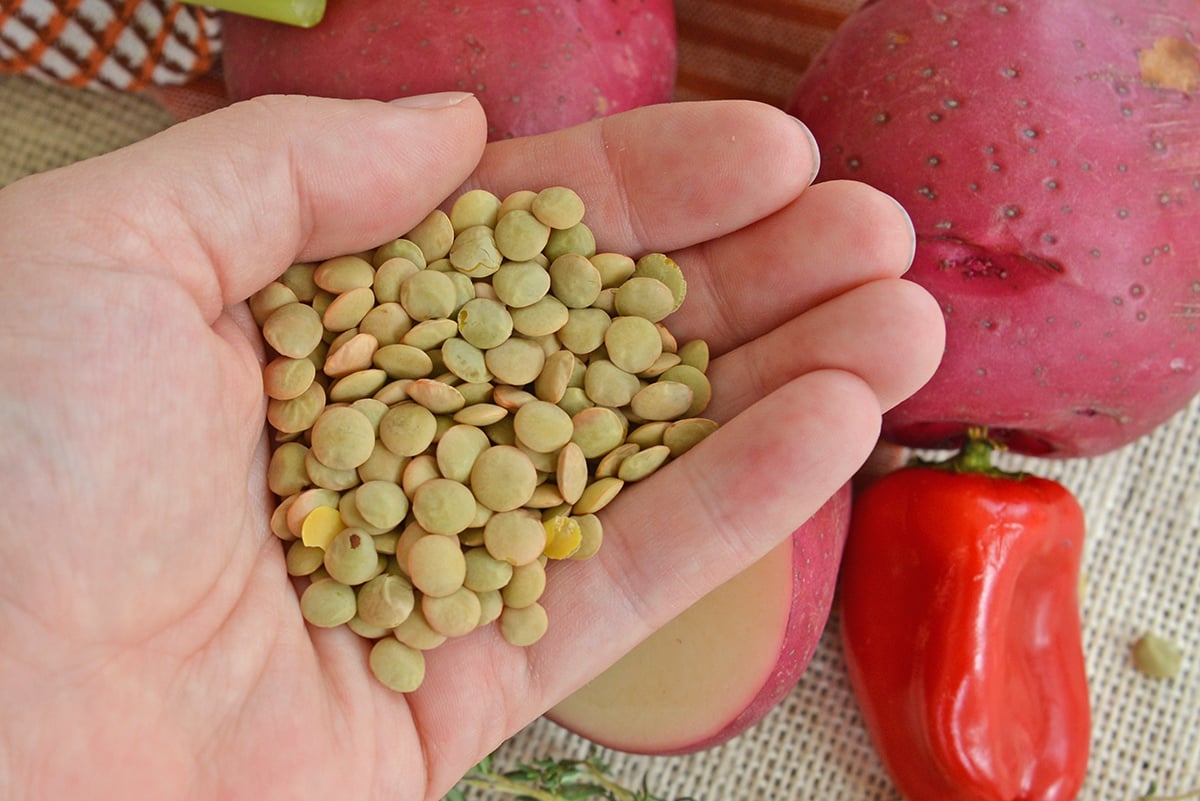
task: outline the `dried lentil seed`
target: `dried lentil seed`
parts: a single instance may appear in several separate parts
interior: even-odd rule
[[[255,321],[290,350],[312,349],[293,355],[279,351],[276,366],[264,374],[269,420],[279,423],[269,479],[270,488],[285,492],[270,522],[274,534],[293,541],[290,560],[316,582],[357,586],[364,614],[353,613],[346,623],[356,634],[413,654],[495,620],[508,640],[528,644],[543,635],[547,618],[539,603],[548,558],[582,559],[594,555],[603,537],[596,511],[611,501],[627,480],[639,480],[710,432],[716,423],[701,419],[647,421],[653,415],[697,415],[709,398],[707,345],[690,343],[682,349],[660,319],[681,302],[685,286],[674,262],[660,253],[634,260],[621,254],[597,253],[577,195],[561,186],[538,193],[521,191],[500,200],[482,189],[466,193],[451,206],[451,213],[433,212],[406,236],[366,252],[289,268],[279,281],[250,298]],[[413,567],[428,590],[442,580],[421,555],[439,547],[463,560],[463,582],[426,593],[409,578]],[[365,609],[386,584],[412,596],[412,611],[385,636],[397,618]],[[271,316],[294,304],[284,315],[315,316],[322,326],[315,343],[265,325]],[[466,586],[466,555],[507,575]],[[372,667],[385,685],[400,687],[385,669],[390,656],[372,651]],[[331,435],[339,418],[355,421],[350,446]],[[674,397],[691,391],[690,404],[680,413]],[[367,426],[372,431],[369,450],[360,443]],[[607,372],[620,391],[601,380]]]
[[[581,560],[590,558],[598,552],[602,544],[603,536],[603,527],[599,518],[594,514],[581,514],[573,516],[580,526],[581,534],[581,541],[580,546],[570,558],[574,560]]]
[[[320,315],[310,306],[300,302],[293,302],[278,307],[267,317],[262,326],[262,334],[268,345],[280,355],[293,358],[305,358],[318,346],[324,333],[324,327]]]
[[[302,593],[300,601],[301,613],[305,620],[312,625],[323,628],[332,628],[346,623],[355,615],[356,609],[355,593],[353,589],[331,578],[311,582]]]
[[[316,368],[312,361],[305,357],[299,358],[278,356],[264,367],[263,376],[264,389],[268,397],[278,400],[290,400],[301,395],[309,388],[316,376]]]
[[[539,519],[520,511],[497,512],[488,521],[484,528],[484,546],[492,557],[515,566],[523,565],[536,560],[545,548],[546,533]]]
[[[406,235],[406,239],[417,245],[424,259],[423,267],[427,267],[429,263],[445,257],[449,252],[454,239],[454,231],[453,226],[447,214],[439,210],[434,210]]]
[[[377,302],[381,304],[398,302],[400,298],[400,287],[407,278],[423,269],[410,259],[403,257],[395,257],[388,259],[379,265],[376,271],[373,287]]]
[[[662,436],[662,443],[670,449],[672,458],[678,458],[716,430],[718,425],[713,421],[703,418],[686,418],[669,423]]]
[[[330,331],[340,333],[358,326],[362,320],[375,304],[375,298],[373,290],[368,287],[359,287],[347,291],[334,297],[324,311],[322,321],[324,328]]]
[[[458,637],[467,635],[478,626],[482,611],[480,602],[476,594],[465,586],[461,586],[449,594],[442,596],[424,595],[421,600],[421,608],[426,621],[433,630],[447,637]]]
[[[368,661],[372,673],[380,683],[394,691],[404,693],[416,690],[424,680],[426,668],[424,656],[422,652],[395,639],[385,637],[379,640],[372,646]]]
[[[656,278],[643,275],[632,277],[614,291],[614,306],[619,315],[637,317],[645,319],[652,323],[661,321],[676,309],[674,294],[666,284]]]
[[[530,202],[530,212],[540,221],[552,229],[565,229],[573,227],[582,221],[585,209],[583,200],[574,190],[563,186],[552,186],[539,191]]]
[[[456,538],[436,533],[429,533],[416,539],[407,550],[407,572],[415,588],[427,595],[438,597],[448,595],[462,586],[466,573],[466,562],[461,548]]]
[[[336,380],[329,388],[329,401],[334,402],[341,402],[350,403],[369,398],[381,390],[388,381],[389,377],[385,370],[373,368],[357,371]]]
[[[299,300],[292,289],[279,281],[274,281],[251,295],[248,304],[253,318],[258,326],[262,326],[271,313],[280,307]]]
[[[505,512],[517,509],[527,502],[538,482],[536,469],[529,457],[519,449],[510,445],[493,445],[477,457],[471,469],[470,482],[476,501],[497,512]]]
[[[371,263],[357,255],[348,255],[331,258],[317,265],[313,274],[313,282],[322,289],[335,294],[339,294],[355,288],[372,287],[375,277],[375,270]]]
[[[617,476],[627,483],[639,481],[649,476],[665,463],[670,457],[670,449],[664,445],[659,445],[640,450],[623,460],[617,470]]]
[[[300,442],[287,442],[279,445],[274,449],[269,460],[267,471],[268,490],[281,498],[297,494],[311,483],[305,467],[305,459],[308,452],[307,446]]]
[[[496,244],[505,258],[512,261],[526,261],[543,252],[551,238],[552,234],[550,227],[541,222],[530,211],[515,209],[498,218],[495,229]]]
[[[489,191],[482,189],[473,189],[460,196],[453,202],[449,214],[453,229],[458,233],[475,226],[483,226],[494,228],[502,206],[502,200]]]
[[[340,378],[360,370],[369,369],[373,363],[373,357],[379,346],[379,342],[373,334],[360,332],[353,328],[354,334],[335,348],[331,343],[330,349],[326,356],[323,367],[324,374],[332,378]]]
[[[659,421],[676,419],[684,415],[692,405],[694,397],[691,387],[679,381],[661,380],[645,386],[634,395],[630,402],[630,406],[634,414],[646,421]]]
[[[399,642],[419,651],[430,650],[439,646],[446,641],[446,637],[432,629],[426,620],[420,606],[418,604],[404,621],[392,630],[393,637]]]
[[[311,426],[311,453],[324,465],[335,470],[353,470],[366,461],[374,448],[375,436],[374,424],[362,412],[349,406],[327,407]]]
[[[461,483],[448,479],[438,477],[424,482],[414,492],[411,499],[411,507],[416,520],[423,528],[433,534],[450,535],[457,534],[468,527],[474,518],[475,510],[475,500],[470,489]],[[458,547],[457,540],[453,544]]]
[[[406,238],[399,238],[376,248],[372,256],[372,262],[377,268],[387,261],[393,258],[404,258],[412,262],[420,269],[425,269],[427,263],[423,251],[414,241]]]
[[[548,629],[548,616],[544,608],[536,602],[520,609],[505,606],[499,616],[498,621],[503,638],[510,644],[517,647],[528,647],[542,638]]]

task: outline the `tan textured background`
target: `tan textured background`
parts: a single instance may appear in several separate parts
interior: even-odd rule
[[[1134,801],[1154,782],[1164,796],[1200,787],[1200,459],[1200,399],[1150,436],[1121,450],[1096,459],[1055,462],[1009,459],[1004,461],[1064,482],[1086,507],[1090,537],[1086,554],[1085,637],[1094,713],[1092,762],[1082,798],[1091,801]],[[620,777],[635,785],[644,778],[655,793],[670,798],[687,795],[706,801],[786,801],[827,797],[852,801],[892,801],[897,797],[871,748],[847,684],[837,634],[836,610],[812,665],[792,694],[759,725],[723,747],[687,757],[651,758],[604,752]],[[810,57],[860,0],[678,0],[681,57],[678,98],[748,97],[782,105]],[[26,175],[119,147],[171,124],[173,116],[148,96],[104,95],[44,86],[20,77],[0,76],[0,187]],[[497,755],[501,767],[523,759],[586,755],[588,744],[540,720],[508,742]],[[1132,669],[1128,652],[1130,643],[1149,628],[1175,639],[1186,652],[1182,674],[1170,681],[1150,681]]]

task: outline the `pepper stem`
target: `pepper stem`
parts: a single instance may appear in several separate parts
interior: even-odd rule
[[[924,466],[958,473],[972,473],[1020,480],[1025,473],[1006,471],[992,464],[992,454],[1004,446],[997,441],[989,438],[985,427],[972,426],[967,429],[967,438],[957,454],[943,461],[924,463]]]
[[[988,439],[984,428],[973,427],[968,429],[968,438],[958,455],[952,460],[956,462],[955,469],[962,472],[989,473],[995,469],[992,463],[992,453],[996,446],[994,442]]]
[[[240,14],[303,28],[313,27],[323,19],[326,8],[326,0],[183,0],[184,3],[207,6],[226,12]]]

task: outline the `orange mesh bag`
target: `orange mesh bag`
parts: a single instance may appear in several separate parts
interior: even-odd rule
[[[150,87],[182,85],[210,71],[220,50],[218,14],[171,0],[0,0],[0,73],[24,74],[43,81],[83,88],[134,91]]]

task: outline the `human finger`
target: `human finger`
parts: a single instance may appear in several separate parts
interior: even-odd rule
[[[808,186],[817,162],[810,135],[799,121],[773,108],[748,101],[724,101],[644,108],[563,131],[490,145],[464,189],[483,187],[501,195],[518,189],[566,183],[584,197],[588,211],[586,222],[597,237],[597,248],[639,255],[650,250],[667,251],[680,262],[689,283],[689,300],[671,320],[688,337],[702,336],[722,352],[849,288],[874,279],[901,275],[911,263],[915,237],[907,213],[887,195],[858,182],[830,182]]]
[[[811,134],[798,120],[771,106],[747,100],[664,104],[637,109],[561,131],[490,144],[464,189],[483,187],[501,196],[516,190],[563,184],[575,189],[587,202],[587,223],[596,235],[598,249],[629,253],[674,250],[728,233],[762,218],[787,205],[807,187],[815,175],[819,157]]]
[[[901,279],[881,279],[858,286],[825,302],[712,361],[707,374],[713,388],[713,401],[703,414],[721,421],[728,420],[756,401],[799,375],[827,368],[845,369],[863,378],[873,390],[883,412],[910,396],[928,381],[939,363],[945,341],[944,326],[936,300],[916,283]],[[899,356],[895,351],[895,343],[904,343],[904,352]]]
[[[687,300],[668,321],[673,332],[682,339],[704,338],[715,353],[723,353],[761,335],[837,295],[874,280],[903,276],[911,264],[916,239],[911,222],[904,209],[887,195],[859,182],[838,181],[814,184],[777,213],[727,235],[671,254],[683,269],[688,283]]]
[[[464,180],[474,166],[485,143],[485,121],[479,103],[467,95],[452,93],[409,100],[407,105],[304,97],[266,97],[241,103],[183,123],[119,151],[22,181],[0,194],[0,216],[7,222],[0,234],[0,250],[38,255],[42,258],[92,259],[97,267],[147,273],[177,281],[200,303],[210,323],[227,306],[243,299],[281,273],[292,261],[327,257],[369,248],[408,230]]]

